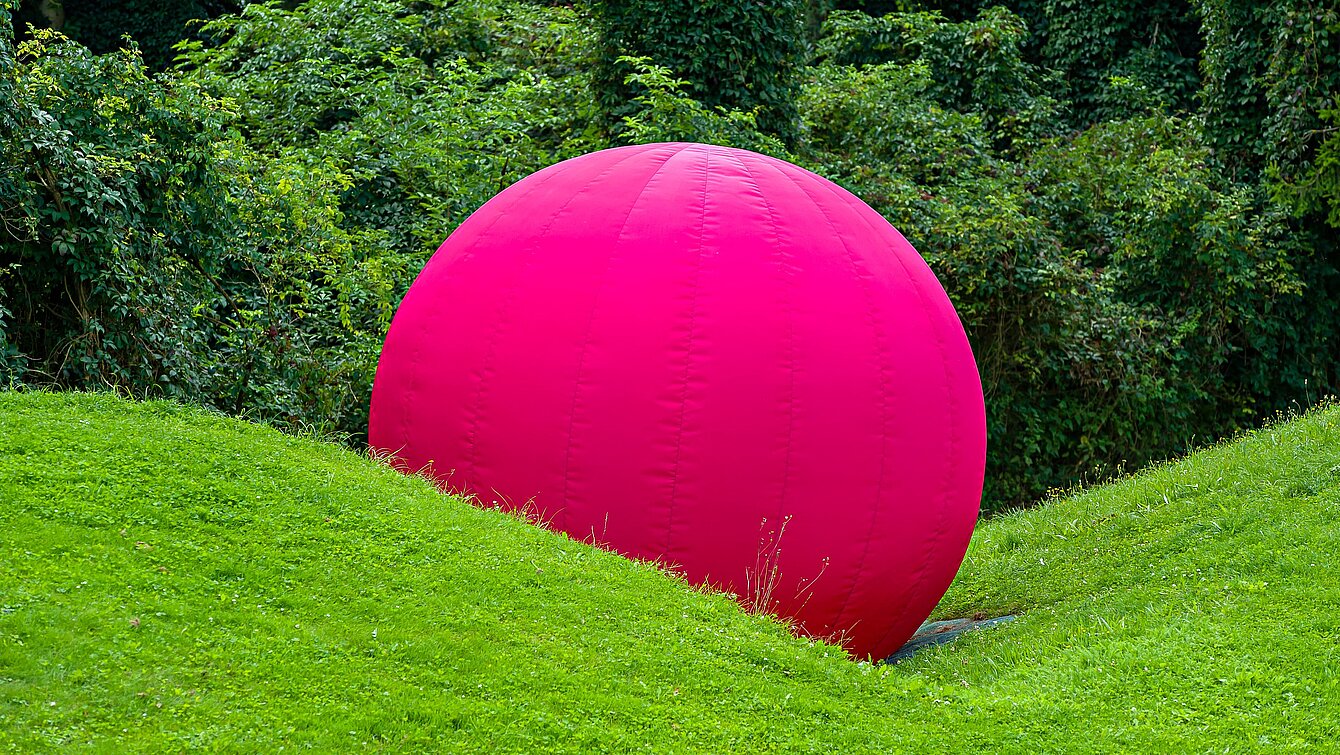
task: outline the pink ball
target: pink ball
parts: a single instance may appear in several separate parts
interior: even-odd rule
[[[450,489],[529,511],[573,537],[680,568],[690,581],[731,591],[749,605],[789,618],[803,635],[840,640],[854,656],[884,658],[899,648],[929,614],[961,564],[975,522],[982,488],[986,447],[983,393],[968,342],[950,300],[920,256],[887,221],[844,188],[787,162],[738,149],[676,142],[599,151],[541,170],[503,191],[471,216],[440,248],[405,296],[387,336],[373,390],[369,436],[372,447],[394,452],[402,469],[429,472]]]

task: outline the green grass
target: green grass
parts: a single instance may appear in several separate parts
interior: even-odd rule
[[[0,750],[174,751],[194,747],[235,751],[321,750],[564,751],[1265,752],[1328,749],[1340,730],[1340,407],[1327,408],[1133,478],[980,525],[962,572],[936,616],[1019,613],[1021,618],[887,667],[853,663],[829,646],[794,639],[777,622],[743,613],[724,597],[695,591],[655,570],[453,499],[340,448],[167,403],[131,403],[106,395],[0,393]]]

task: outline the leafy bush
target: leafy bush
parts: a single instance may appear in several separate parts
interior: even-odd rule
[[[901,0],[898,9],[941,13],[954,24],[1007,11],[1018,18],[1025,29],[1018,42],[1025,61],[1055,76],[1046,85],[1051,94],[1066,103],[1066,115],[1078,129],[1104,120],[1119,120],[1139,115],[1152,107],[1179,112],[1194,108],[1200,83],[1198,63],[1203,41],[1196,11],[1188,0],[1158,0],[1136,4],[1119,0],[1013,0],[1004,4],[993,0]]]
[[[7,67],[2,145],[5,165],[23,172],[10,181],[13,200],[4,206],[7,243],[23,276],[23,287],[7,287],[8,340],[30,359],[29,370],[57,382],[86,385],[156,386],[171,396],[200,392],[209,381],[206,339],[195,320],[224,314],[198,311],[195,306],[217,296],[211,285],[238,259],[225,247],[230,230],[216,222],[228,216],[225,180],[212,158],[211,140],[224,121],[218,104],[192,87],[159,85],[149,79],[133,51],[100,58],[48,31],[14,49],[6,41],[0,51]]]
[[[239,10],[248,0],[61,0],[65,22],[58,30],[81,43],[96,54],[115,52],[122,46],[122,36],[130,36],[143,51],[145,64],[152,71],[168,70],[173,60],[175,43],[196,35],[199,21]]]
[[[1269,183],[1279,196],[1302,210],[1336,207],[1340,200],[1333,164],[1328,159],[1336,148],[1334,129],[1327,129],[1326,121],[1335,122],[1340,88],[1340,9],[1301,0],[1282,0],[1264,4],[1234,0],[1194,0],[1207,39],[1201,65],[1205,82],[1201,93],[1208,134],[1230,174],[1249,179],[1268,169]]]
[[[1043,71],[1023,58],[1023,48],[1028,32],[1021,18],[1002,7],[992,6],[970,21],[950,23],[937,13],[889,14],[878,18],[852,11],[838,11],[830,14],[817,48],[819,61],[842,66],[888,63],[901,65],[918,64],[926,73],[924,92],[942,106],[962,113],[977,113],[1000,149],[1009,151],[1016,140],[1027,144],[1065,131],[1061,106],[1046,90],[1057,86]]]
[[[1173,1],[1144,6],[1025,0],[994,8],[983,2],[592,3],[577,6],[516,0],[313,0],[248,5],[242,14],[220,16],[179,47],[183,68],[152,77],[132,49],[98,57],[48,32],[16,51],[8,38],[0,48],[0,239],[0,384],[112,385],[181,397],[283,424],[361,432],[378,349],[394,306],[431,252],[465,217],[507,184],[561,159],[619,143],[692,139],[743,147],[791,159],[845,185],[899,227],[929,260],[957,306],[977,355],[987,395],[990,444],[987,510],[1022,505],[1053,488],[1172,453],[1340,387],[1340,154],[1336,11],[1295,0],[1256,4],[1232,0]]]
[[[1082,126],[1098,121],[1126,119],[1138,115],[1152,103],[1174,111],[1188,111],[1194,104],[1199,81],[1197,62],[1202,42],[1195,13],[1188,0],[1157,0],[1135,3],[1120,0],[1048,0],[1043,4],[1041,60],[1043,64],[1060,72],[1069,86],[1069,98]],[[1132,86],[1145,93],[1133,103],[1122,88]]]
[[[593,0],[591,5],[599,38],[599,51],[595,82],[600,100],[618,129],[624,118],[636,112],[642,95],[629,60],[645,58],[686,82],[688,96],[708,107],[755,113],[760,129],[789,143],[795,143],[797,116],[795,101],[799,83],[798,71],[805,61],[804,3],[794,0],[767,2],[697,2],[693,0],[639,0],[612,2]]]
[[[673,78],[669,69],[651,64],[648,58],[625,58],[620,61],[630,67],[629,81],[641,90],[636,101],[643,107],[625,118],[621,140],[631,144],[682,141],[716,144],[746,149],[783,158],[789,156],[783,143],[774,136],[762,133],[757,124],[756,111],[744,112],[722,108],[710,108],[686,94],[687,81]]]
[[[1098,477],[1183,450],[1192,442],[1229,433],[1288,401],[1335,382],[1334,371],[1315,356],[1333,342],[1308,322],[1338,323],[1314,284],[1327,274],[1310,259],[1315,247],[1256,186],[1234,184],[1220,175],[1196,121],[1158,114],[1107,123],[1070,135],[1003,149],[980,106],[990,98],[947,96],[941,47],[911,40],[944,38],[964,27],[925,17],[888,16],[864,27],[835,14],[842,41],[819,43],[825,59],[842,59],[844,49],[870,49],[868,31],[899,30],[877,45],[897,50],[894,63],[816,66],[800,100],[808,141],[800,153],[811,167],[846,185],[897,225],[928,259],[956,303],[977,355],[987,397],[989,430],[988,509],[1021,504],[1076,479]],[[912,21],[929,25],[908,33]]]
[[[974,347],[987,398],[989,443],[987,510],[1017,504],[1074,475],[1074,458],[1062,458],[1084,430],[1069,404],[1082,405],[1084,397],[1065,390],[1071,365],[1091,360],[1093,351],[1120,337],[1130,318],[1113,312],[1111,290],[1101,276],[1083,266],[1081,256],[1061,244],[1052,230],[1031,213],[1032,198],[1019,168],[996,157],[980,115],[949,110],[934,98],[931,68],[923,61],[865,66],[819,66],[801,101],[810,139],[805,159],[870,203],[906,235],[931,264],[956,305]]]
[[[0,138],[8,201],[2,209],[6,249],[13,260],[4,271],[22,283],[0,289],[1,346],[10,380],[75,387],[120,387],[136,394],[167,395],[287,424],[358,431],[367,391],[331,391],[330,378],[346,369],[359,373],[358,385],[369,380],[376,338],[355,327],[348,310],[374,300],[384,316],[390,305],[350,253],[353,236],[340,229],[334,190],[349,180],[336,170],[291,165],[255,154],[226,130],[232,118],[222,102],[192,83],[151,78],[134,48],[101,57],[51,31],[41,31],[15,49],[6,38],[0,45],[0,60],[5,70]]]
[[[289,11],[277,5],[249,5],[241,15],[221,17],[204,28],[217,44],[187,43],[182,49],[189,71],[185,77],[239,108],[237,125],[247,142],[263,153],[316,166],[329,165],[352,178],[339,199],[346,229],[375,229],[385,235],[358,254],[366,259],[401,254],[416,258],[405,271],[411,276],[452,229],[497,191],[542,167],[593,148],[595,107],[588,95],[586,53],[571,11],[547,11],[520,3],[459,3],[417,12],[393,0],[314,0]],[[535,50],[547,50],[550,56],[574,56],[561,64],[537,62]],[[410,280],[399,279],[396,286],[402,294]]]

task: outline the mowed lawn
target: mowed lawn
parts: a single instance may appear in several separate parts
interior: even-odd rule
[[[1331,406],[1119,482],[980,524],[961,574],[936,612],[936,618],[1014,613],[1020,618],[889,666],[852,662],[836,647],[795,638],[777,621],[743,613],[726,597],[697,590],[657,570],[447,496],[340,447],[165,402],[135,403],[104,394],[0,393],[0,751],[319,751],[972,752],[1310,752],[1334,748],[1340,732],[1340,407]]]

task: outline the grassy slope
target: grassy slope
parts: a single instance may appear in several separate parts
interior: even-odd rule
[[[959,751],[1266,750],[1327,747],[1340,735],[1340,586],[1340,408],[1332,408],[1123,482],[980,526],[963,571],[937,615],[1022,612],[1021,619],[888,667],[851,663],[827,646],[792,639],[777,623],[741,614],[726,598],[696,592],[654,570],[445,497],[347,451],[165,403],[134,404],[105,396],[0,394],[0,751],[92,744],[101,750],[140,751],[199,745],[230,750],[327,749],[752,751]]]

